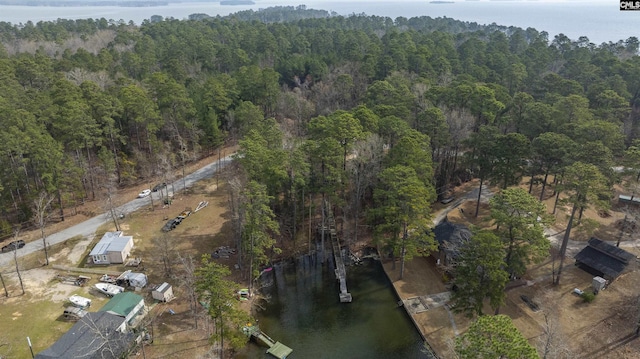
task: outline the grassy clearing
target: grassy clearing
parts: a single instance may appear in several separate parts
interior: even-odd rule
[[[61,320],[60,316],[64,308],[63,304],[35,298],[29,292],[25,295],[2,299],[0,307],[0,320],[5,328],[11,328],[11,330],[3,329],[0,335],[0,344],[8,343],[6,346],[0,346],[0,356],[8,358],[29,358],[31,354],[27,342],[27,335],[31,340],[34,352],[37,353],[45,349],[71,328],[74,323]]]

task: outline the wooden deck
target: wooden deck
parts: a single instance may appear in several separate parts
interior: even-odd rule
[[[247,326],[242,329],[246,335],[255,338],[255,340],[267,346],[268,348],[266,352],[267,353],[279,359],[286,359],[294,350],[285,345],[277,341],[275,341],[263,332],[256,326]]]

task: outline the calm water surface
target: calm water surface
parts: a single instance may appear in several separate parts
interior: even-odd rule
[[[259,327],[273,339],[294,349],[289,358],[374,359],[384,359],[429,358],[421,351],[422,341],[405,310],[397,307],[397,298],[379,262],[365,261],[363,265],[347,268],[348,275],[347,282],[349,291],[353,296],[353,303],[340,303],[338,297],[339,289],[331,265],[320,266],[306,258],[289,265],[277,268],[272,273],[273,284],[262,291],[271,298],[258,315]],[[266,348],[253,343],[235,357],[240,359],[272,358],[265,352]]]
[[[620,11],[618,3],[614,0],[520,1],[467,1],[457,0],[452,4],[434,4],[427,0],[356,0],[348,1],[326,0],[255,0],[255,5],[226,6],[214,1],[206,2],[188,2],[172,3],[166,6],[133,8],[96,6],[76,7],[52,7],[0,6],[0,21],[20,23],[57,20],[59,18],[75,19],[80,18],[103,18],[116,20],[133,21],[138,24],[154,15],[183,19],[194,13],[205,13],[211,15],[227,15],[238,11],[276,6],[294,6],[305,4],[310,8],[333,11],[340,15],[359,13],[395,18],[400,16],[409,18],[418,16],[445,17],[482,24],[494,23],[507,26],[531,27],[548,32],[551,40],[557,33],[562,33],[575,40],[584,35],[596,44],[611,41],[625,40],[631,36],[640,37],[640,11]]]

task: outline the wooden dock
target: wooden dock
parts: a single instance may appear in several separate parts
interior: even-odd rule
[[[268,347],[266,353],[267,353],[279,359],[286,359],[288,355],[292,353],[293,349],[277,341],[275,341],[263,332],[256,326],[252,326],[248,325],[243,328],[244,333],[249,336],[253,338],[260,343],[262,343]]]
[[[352,302],[352,295],[347,291],[346,276],[346,270],[338,236],[336,228],[335,221],[329,202],[325,200],[325,208],[327,208],[327,214],[328,224],[336,268],[335,271],[336,277],[340,283],[340,292],[339,294],[340,302],[345,303]]]

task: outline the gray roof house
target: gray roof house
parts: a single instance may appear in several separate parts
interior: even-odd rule
[[[125,260],[129,255],[134,243],[132,236],[123,236],[123,231],[115,231],[113,232],[106,232],[90,253],[89,256],[93,264],[117,264],[124,263]]]
[[[615,280],[626,268],[630,261],[635,259],[634,255],[622,249],[607,243],[599,239],[593,237],[588,241],[588,245],[583,249],[574,257],[576,261],[576,265],[582,269],[590,273],[604,278],[611,281]]]
[[[75,358],[98,359],[115,359],[120,358],[128,351],[134,340],[134,335],[130,333],[124,333],[119,329],[123,327],[123,318],[119,316],[106,312],[89,312],[57,341],[53,345],[36,355],[34,359],[64,359]]]
[[[468,227],[462,224],[458,224],[449,222],[446,216],[433,230],[435,239],[438,243],[439,249],[438,253],[434,253],[439,265],[448,266],[452,266],[456,264],[460,249],[464,243],[471,239],[472,233]]]

